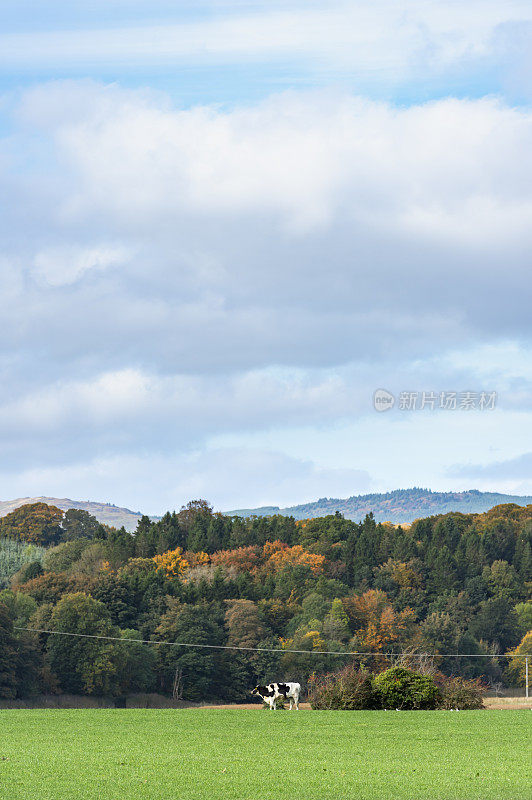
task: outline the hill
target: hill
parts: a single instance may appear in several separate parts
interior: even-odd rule
[[[123,526],[129,531],[134,531],[142,514],[123,507],[118,507],[112,504],[86,501],[78,501],[65,498],[43,497],[28,497],[7,501],[0,501],[0,517],[4,516],[21,506],[40,502],[59,508],[64,511],[71,509],[77,509],[87,511],[100,522],[118,528]]]
[[[471,490],[459,492],[434,492],[428,489],[412,488],[389,492],[352,496],[348,498],[322,498],[314,502],[282,508],[273,505],[222,512],[227,516],[249,517],[254,516],[264,517],[276,515],[293,516],[296,520],[326,516],[338,511],[347,519],[360,521],[371,511],[377,521],[389,521],[395,523],[410,523],[417,518],[458,511],[464,513],[482,513],[500,504],[513,503],[522,506],[532,504],[532,496],[520,496]],[[0,518],[23,505],[40,502],[65,510],[78,509],[87,511],[100,522],[118,528],[124,526],[127,531],[134,531],[143,513],[111,504],[41,496],[20,498],[8,501],[0,501]],[[154,522],[161,517],[151,517]]]
[[[378,522],[387,521],[395,523],[410,523],[417,518],[452,512],[473,513],[481,513],[489,510],[497,505],[509,503],[525,506],[532,503],[532,496],[518,496],[474,490],[455,492],[434,492],[428,489],[412,488],[396,490],[386,493],[378,493],[352,496],[344,499],[332,498],[322,498],[314,502],[282,508],[269,506],[252,509],[242,509],[224,512],[228,515],[249,516],[269,516],[275,514],[293,517],[297,520],[325,516],[339,511],[345,518],[357,521],[363,519],[366,514],[372,512]]]

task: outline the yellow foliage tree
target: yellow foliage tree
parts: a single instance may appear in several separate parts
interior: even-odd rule
[[[514,650],[510,651],[508,655],[514,656],[509,663],[507,670],[507,674],[514,685],[519,686],[523,686],[525,682],[525,672],[526,668],[524,656],[530,656],[529,661],[529,680],[532,680],[532,630],[527,632],[518,646]]]
[[[270,556],[267,563],[269,567],[275,571],[279,571],[288,566],[309,566],[314,575],[322,574],[324,568],[325,556],[310,553],[304,549],[300,544],[295,546],[277,550]]]
[[[155,556],[152,560],[154,561],[158,569],[163,569],[169,579],[180,578],[189,569],[190,565],[188,561],[184,556],[182,548],[179,547],[174,550],[170,550],[160,555]]]
[[[304,632],[297,632],[295,636],[291,638],[280,638],[281,645],[284,650],[298,649],[307,650],[323,650],[325,647],[325,642],[321,634],[317,629]]]

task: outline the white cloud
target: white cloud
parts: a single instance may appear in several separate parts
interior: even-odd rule
[[[287,505],[295,501],[306,502],[323,495],[363,493],[371,488],[371,477],[362,469],[325,469],[310,460],[297,459],[272,450],[221,449],[203,452],[195,451],[170,455],[145,454],[141,456],[129,454],[96,458],[92,460],[72,463],[66,467],[52,465],[25,470],[18,474],[2,473],[3,496],[31,496],[34,491],[46,496],[63,496],[65,486],[69,486],[69,495],[74,499],[95,498],[151,514],[160,514],[167,510],[178,509],[189,500],[200,497],[210,500],[218,510],[228,510],[249,505]],[[148,476],[157,476],[155,480],[148,480]]]
[[[306,499],[320,481],[330,487],[316,494],[343,494],[344,478],[323,455],[336,425],[358,423],[368,411],[373,389],[495,389],[506,405],[528,410],[532,393],[528,364],[530,212],[532,201],[532,114],[495,100],[443,100],[405,109],[336,93],[286,93],[250,107],[177,109],[163,96],[81,81],[40,86],[25,93],[12,118],[16,136],[0,144],[0,162],[11,202],[0,222],[4,246],[0,271],[7,293],[0,344],[2,459],[15,473],[68,476],[68,464],[85,471],[100,459],[119,468],[142,453],[151,475],[170,458],[198,458],[174,485],[183,493],[214,480],[215,469],[201,459],[208,442],[223,436],[259,436],[236,443],[244,474],[248,450],[281,453],[291,431],[311,431],[318,450],[284,454],[314,467],[291,466],[276,484],[279,503]],[[373,440],[350,440],[340,469],[370,472],[376,486],[381,479],[373,451],[402,484],[410,454],[406,439],[402,458],[387,455],[388,428],[384,424]],[[251,478],[239,499],[219,477],[219,502],[229,506],[275,501],[275,491],[254,492]],[[455,459],[444,435],[435,435],[431,456],[435,481]],[[145,482],[143,507],[160,510],[161,496]],[[517,457],[522,446],[515,442],[501,457]],[[20,494],[52,492],[34,483]],[[428,430],[416,422],[422,448]],[[121,494],[117,502],[138,505]]]
[[[253,107],[224,112],[210,108],[176,110],[141,93],[67,82],[30,91],[24,101],[25,115],[38,126],[44,121],[54,139],[62,161],[70,165],[72,185],[59,206],[59,218],[66,223],[79,221],[83,214],[106,214],[117,227],[136,225],[144,231],[174,223],[177,233],[192,214],[207,219],[214,214],[227,221],[252,214],[275,215],[289,232],[302,233],[341,220],[402,236],[481,248],[510,245],[518,237],[529,236],[532,113],[513,109],[494,99],[471,101],[449,99],[403,109],[348,96],[287,92]]]
[[[345,469],[328,469],[321,467],[313,461],[293,458],[281,452],[249,449],[220,449],[192,455],[184,462],[182,470],[177,474],[172,494],[179,497],[210,497],[219,509],[230,510],[242,505],[243,500],[252,506],[267,505],[288,505],[294,502],[306,502],[321,496],[328,496],[337,492],[351,494],[368,491],[371,486],[371,479],[366,471],[351,468]]]
[[[139,361],[174,370],[212,368],[213,363],[250,368],[278,362],[297,364],[309,359],[328,365],[391,347],[411,347],[413,354],[432,343],[454,345],[466,335],[484,335],[487,321],[496,336],[528,331],[526,250],[530,245],[532,115],[493,100],[469,101],[446,100],[406,109],[339,95],[286,93],[252,107],[226,111],[205,108],[177,111],[159,96],[76,82],[47,85],[26,94],[22,105],[18,160],[37,132],[53,155],[50,182],[39,173],[30,198],[25,193],[27,178],[8,176],[17,199],[5,217],[6,242],[18,230],[10,260],[24,264],[28,247],[39,253],[32,266],[57,287],[72,286],[72,305],[62,309],[62,323],[75,326],[77,342],[90,336],[99,350],[128,352],[132,338]],[[64,353],[69,344],[57,331],[51,299],[25,292],[25,303],[31,305],[31,325],[46,328],[48,341]],[[95,231],[121,246],[74,244],[59,250],[49,246],[49,239],[94,241]],[[96,313],[103,318],[95,331],[88,329]],[[76,280],[91,272],[90,287]],[[187,340],[195,343],[192,365]],[[488,296],[480,302],[479,280]]]
[[[59,65],[66,66],[100,63],[111,64],[227,63],[287,59],[312,61],[315,70],[375,72],[396,81],[421,69],[438,71],[466,60],[486,58],[494,49],[494,34],[501,25],[532,20],[530,4],[524,0],[508,0],[503,4],[494,0],[427,2],[423,0],[407,0],[399,5],[392,0],[374,0],[374,2],[286,3],[280,10],[277,4],[258,4],[251,13],[232,4],[218,13],[193,20],[176,22],[176,12],[159,24],[136,23],[134,10],[125,23],[115,22],[112,27],[38,32],[6,33],[0,37],[0,63],[4,68]]]
[[[101,445],[102,436],[128,450],[148,447],[157,439],[159,449],[166,450],[198,443],[214,432],[268,427],[274,423],[283,425],[292,422],[317,422],[326,413],[336,416],[355,414],[365,399],[342,378],[333,374],[307,374],[291,371],[284,374],[265,370],[220,377],[215,383],[209,376],[179,375],[165,376],[144,373],[137,369],[127,368],[119,371],[102,373],[91,379],[55,381],[0,405],[0,424],[5,448],[27,436],[49,458],[53,458],[48,449],[61,442],[61,452],[68,448],[69,442],[88,451]]]
[[[42,250],[34,257],[33,274],[38,280],[53,286],[62,286],[74,283],[86,273],[92,270],[104,270],[110,267],[125,264],[130,254],[129,248],[103,244],[95,247],[61,246]]]

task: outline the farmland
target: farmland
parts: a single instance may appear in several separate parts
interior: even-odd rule
[[[523,800],[530,798],[530,711],[500,712],[348,712],[254,713],[242,710],[10,710],[0,712],[0,795],[3,800],[54,800],[59,797],[82,800],[149,800],[190,799],[276,800],[299,797],[309,800],[352,798],[359,800]]]

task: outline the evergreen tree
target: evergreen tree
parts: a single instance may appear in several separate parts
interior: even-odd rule
[[[17,666],[18,660],[16,639],[13,632],[13,622],[6,606],[0,602],[0,698],[15,698],[17,691]]]

